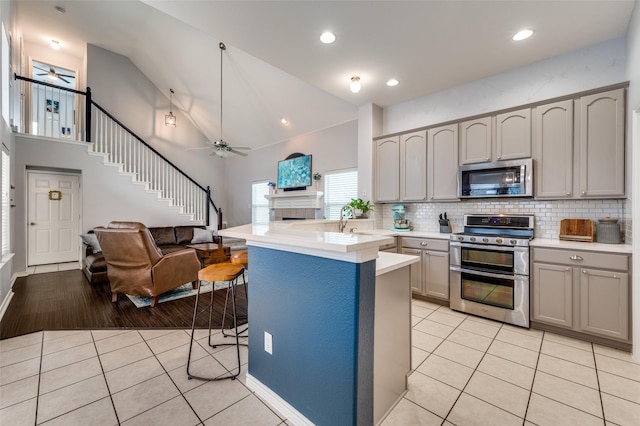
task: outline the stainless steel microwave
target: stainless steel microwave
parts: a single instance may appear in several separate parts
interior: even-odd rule
[[[490,163],[484,163],[460,166],[458,173],[458,185],[460,198],[533,197],[533,163],[532,159],[505,161]]]

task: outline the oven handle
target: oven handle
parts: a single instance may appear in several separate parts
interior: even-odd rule
[[[464,268],[457,266],[450,266],[450,271],[465,273],[474,275],[509,280],[515,281],[517,277],[518,278],[529,278],[526,276],[507,274],[497,274]]]
[[[479,244],[470,243],[450,242],[450,246],[453,247],[469,248],[479,250],[483,250],[483,249],[487,250],[507,252],[529,252],[529,247],[511,246],[506,247],[504,246],[499,246]]]

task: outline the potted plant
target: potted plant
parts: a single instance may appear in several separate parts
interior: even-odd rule
[[[321,181],[322,175],[319,173],[317,172],[313,174],[313,180],[315,181],[315,185],[317,191],[318,190],[320,179]]]
[[[276,185],[275,182],[271,181],[270,180],[267,184],[269,187],[269,193],[272,195],[276,193],[277,193]]]
[[[368,218],[368,212],[373,210],[374,206],[370,204],[370,201],[368,200],[365,202],[361,197],[356,199],[352,199],[348,204],[355,210],[356,218]]]

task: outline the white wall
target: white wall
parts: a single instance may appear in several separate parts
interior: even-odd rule
[[[640,0],[636,0],[635,5],[627,34],[627,77],[630,82],[628,94],[628,144],[631,152],[633,168],[632,191],[633,212],[632,217],[632,223],[640,223],[640,194],[638,190],[640,186],[640,149],[636,149],[640,141]],[[636,361],[640,362],[640,273],[636,272],[640,270],[640,238],[635,238],[633,245],[634,256],[633,261],[633,268],[634,272],[632,285],[633,339],[634,343],[633,354]]]
[[[92,91],[93,100],[108,111],[145,141],[204,187],[211,186],[214,202],[224,208],[225,190],[224,172],[217,158],[208,156],[210,150],[188,150],[188,148],[206,145],[206,139],[187,117],[178,110],[174,102],[172,111],[177,118],[177,128],[165,127],[164,117],[169,111],[169,88],[163,91],[159,90],[128,58],[93,45],[87,45],[87,82]]]
[[[12,38],[12,57],[11,59],[14,72],[15,72],[18,61],[14,58],[18,57],[16,45],[18,45],[19,35],[15,29],[15,8],[13,2],[5,1],[0,1],[0,18],[7,32],[9,32]],[[11,289],[14,266],[14,258],[2,258],[0,253],[0,317],[3,312],[3,308],[6,308],[6,301]],[[14,147],[14,136],[8,124],[3,118],[4,114],[2,102],[0,102],[0,143],[5,145],[8,149],[11,156],[13,155]],[[0,58],[2,55],[2,47],[0,43]],[[10,240],[15,241],[15,236],[12,235]],[[12,218],[16,216],[13,211],[11,211]],[[9,111],[9,116],[12,117],[12,111]],[[9,245],[13,248],[13,243]],[[13,174],[12,169],[9,173]]]
[[[299,152],[312,155],[312,173],[320,172],[323,176],[327,171],[358,167],[357,145],[358,137],[358,121],[351,121],[325,130],[302,136],[257,150],[251,151],[247,157],[233,156],[219,161],[224,167],[228,185],[228,192],[227,204],[230,208],[224,213],[229,226],[236,226],[251,222],[251,182],[266,180],[277,181],[277,163],[292,153]]]
[[[103,156],[88,155],[88,148],[83,142],[68,142],[52,140],[44,140],[27,136],[17,135],[16,139],[15,162],[15,216],[13,225],[15,254],[14,263],[16,271],[24,271],[26,267],[27,191],[26,178],[27,168],[44,168],[48,170],[56,170],[78,171],[81,175],[81,231],[85,232],[97,226],[105,226],[111,221],[120,220],[141,222],[148,226],[185,225],[191,224],[188,216],[180,215],[177,207],[169,207],[166,201],[159,200],[157,194],[146,192],[142,184],[132,184],[131,177],[120,174],[117,167],[104,165]]]
[[[384,110],[383,127],[384,134],[394,133],[534,102],[621,82],[627,79],[625,64],[626,50],[625,38],[622,37],[574,51],[567,54],[555,57],[426,96],[389,107]]]

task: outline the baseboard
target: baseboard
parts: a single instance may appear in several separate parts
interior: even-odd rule
[[[313,426],[314,424],[308,419],[273,391],[254,377],[247,373],[246,378],[246,386],[267,403],[281,415],[286,419],[288,424],[307,426]]]
[[[11,280],[11,284],[10,289],[2,302],[0,306],[0,321],[1,321],[5,313],[14,294],[12,287],[15,281],[16,277],[15,274]]]

